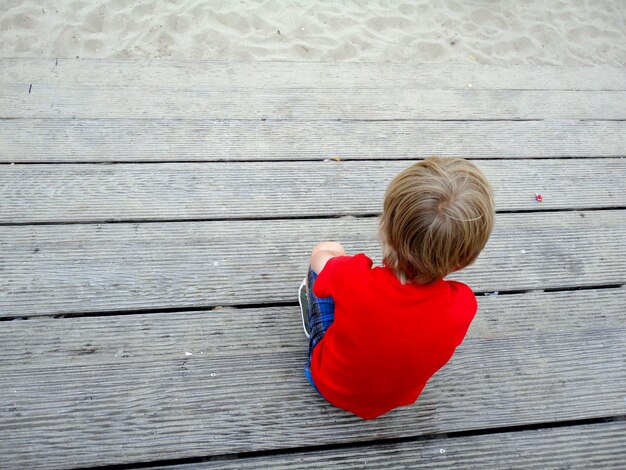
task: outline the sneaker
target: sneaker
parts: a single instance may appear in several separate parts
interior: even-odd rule
[[[302,282],[299,288],[299,292],[298,299],[301,312],[303,328],[305,334],[308,339],[310,339],[310,330],[308,308],[307,281],[306,277]]]

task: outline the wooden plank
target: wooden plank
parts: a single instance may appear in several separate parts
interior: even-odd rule
[[[315,121],[210,121],[178,119],[148,120],[118,119],[80,120],[68,119],[30,119],[26,120],[0,120],[0,162],[172,161],[279,160],[321,160],[339,156],[343,159],[413,159],[436,154],[478,159],[493,158],[623,157],[626,153],[626,121],[403,121],[353,122]]]
[[[36,317],[27,321],[4,321],[0,330],[0,356],[3,370],[56,367],[60,364],[80,366],[99,364],[123,364],[131,361],[135,363],[167,359],[185,359],[189,357],[220,358],[293,352],[301,352],[304,339],[298,306],[241,309],[225,308],[208,311],[195,311],[172,313],[153,312],[144,314],[62,318]],[[623,306],[626,301],[626,288],[608,288],[577,291],[549,292],[536,291],[528,293],[493,296],[478,296],[479,312],[468,331],[468,338],[485,340],[518,337],[547,333],[596,332],[623,327]]]
[[[5,223],[147,220],[222,219],[268,217],[359,215],[380,213],[387,183],[398,173],[413,162],[329,162],[205,163],[86,165],[0,165],[0,199],[5,202],[0,208],[0,222]],[[493,183],[498,210],[544,210],[613,207],[626,207],[626,193],[623,189],[626,178],[626,159],[572,160],[557,160],[477,161],[478,165]],[[535,192],[542,194],[544,203],[538,204],[535,199]]]
[[[62,467],[100,465],[180,458],[295,447],[315,443],[321,445],[555,421],[598,418],[623,413],[626,378],[626,328],[589,333],[549,333],[519,337],[484,340],[466,339],[449,364],[430,381],[417,404],[367,422],[332,407],[310,389],[301,371],[306,352],[304,337],[301,351],[230,357],[193,357],[137,363],[129,359],[121,365],[100,363],[82,367],[60,362],[57,367],[4,369],[0,390],[0,436],[4,460],[17,467]]]
[[[10,371],[26,375],[30,369],[39,375],[45,367],[57,372],[60,365],[77,369],[92,365],[110,364],[122,371],[129,364],[146,363],[158,368],[163,360],[177,360],[183,373],[195,373],[195,360],[207,361],[216,359],[261,357],[273,354],[300,354],[305,347],[297,307],[277,308],[236,310],[230,309],[179,314],[159,314],[57,319],[48,318],[25,321],[4,322],[0,334],[0,354],[3,376]],[[526,338],[537,334],[577,332],[592,336],[623,326],[622,308],[626,293],[623,288],[553,293],[535,293],[479,298],[479,313],[468,334],[468,340],[504,339],[513,337]],[[102,397],[93,394],[93,388],[81,390],[87,395],[73,396],[76,401],[97,403]],[[216,430],[210,416],[205,416],[204,433],[214,436],[231,430]],[[85,409],[71,406],[63,417],[72,424]],[[26,409],[37,408],[33,413],[44,413],[35,400],[29,402],[30,392],[20,398]],[[61,453],[53,448],[51,466],[67,466]],[[107,405],[98,410],[99,430],[106,426]],[[135,407],[140,409],[143,397],[131,398],[137,404],[124,412],[136,415]],[[100,439],[105,441],[105,447],[96,447],[102,452],[106,451],[106,441],[111,437],[109,432],[101,431]],[[46,419],[38,422],[58,421],[62,418],[49,411]],[[17,402],[11,400],[7,408],[17,414]],[[55,390],[46,402],[65,392],[60,388]],[[358,439],[367,439],[366,431],[358,429]],[[36,458],[42,444],[38,442],[35,446],[35,455],[28,458]],[[489,365],[481,364],[481,374],[488,373]],[[289,426],[284,415],[278,418],[279,423]],[[137,442],[136,436],[128,436],[129,441]],[[137,446],[144,446],[144,439],[140,438]],[[209,377],[216,377],[218,372],[209,372]],[[61,442],[69,437],[60,433]],[[50,448],[40,449],[48,455]],[[253,420],[263,420],[258,414]],[[165,452],[160,458],[170,458]],[[12,429],[20,423],[13,421]],[[77,423],[75,429],[83,434]],[[71,393],[63,401],[71,400]],[[228,426],[237,426],[231,420]],[[269,400],[272,393],[266,391]],[[71,369],[66,376],[72,377]],[[388,432],[394,433],[393,425]],[[306,387],[301,394],[306,396]],[[24,407],[18,412],[24,414]]]
[[[0,311],[4,317],[79,312],[120,311],[142,309],[293,302],[298,285],[306,270],[310,249],[320,240],[339,239],[349,252],[368,252],[376,262],[380,261],[375,218],[344,218],[329,219],[113,224],[18,226],[0,226],[0,258],[3,275],[0,279]],[[626,210],[601,211],[499,214],[493,236],[477,263],[453,277],[469,283],[477,292],[623,284],[626,279]]]
[[[253,363],[264,357],[289,357],[284,371],[294,388],[286,398],[298,410],[310,409],[311,418],[318,423],[308,438],[333,439],[333,426],[343,430],[340,441],[370,440],[374,431],[378,437],[391,437],[409,430],[419,436],[424,426],[442,432],[463,429],[440,400],[455,400],[455,393],[465,394],[465,388],[495,386],[483,392],[499,397],[510,373],[518,376],[507,393],[515,393],[520,382],[531,381],[535,386],[533,393],[519,391],[522,400],[509,399],[492,409],[518,407],[525,412],[508,414],[512,424],[532,416],[532,409],[523,408],[529,399],[552,419],[563,419],[551,391],[547,404],[540,403],[543,384],[534,382],[538,374],[559,383],[555,393],[568,395],[580,380],[591,388],[579,366],[573,370],[581,377],[572,383],[572,370],[560,362],[566,357],[588,361],[597,347],[603,356],[607,343],[618,347],[625,338],[621,309],[626,293],[625,289],[605,289],[574,292],[536,293],[480,298],[480,313],[472,326],[465,344],[449,365],[457,371],[446,377],[448,367],[438,374],[416,406],[397,411],[371,424],[356,420],[315,398],[298,373],[305,344],[296,307],[236,310],[230,309],[174,315],[162,314],[84,318],[51,319],[5,322],[0,330],[0,349],[3,377],[19,376],[23,379],[3,381],[0,434],[7,461],[24,466],[67,466],[82,459],[111,458],[117,463],[139,460],[217,454],[257,444],[257,433],[264,433],[268,422],[272,422],[270,433],[281,435],[270,443],[271,447],[286,445],[283,436],[298,420],[272,406],[271,376],[252,385],[266,389],[256,398],[246,394],[243,400],[256,400],[251,408],[239,409],[224,420],[206,408],[219,407],[228,399],[222,390],[227,389],[237,398],[250,382],[236,377],[244,362]],[[563,346],[563,357],[544,359],[545,351],[540,352],[541,366],[535,369],[536,352],[564,341],[577,344],[573,350]],[[479,418],[471,400],[483,407],[483,393],[469,398],[466,409],[453,407],[451,411],[466,421]],[[483,358],[455,392],[455,375],[464,370],[464,354]],[[146,368],[136,379],[132,373],[137,364],[146,364],[158,377],[147,377]],[[38,385],[27,390],[18,390],[31,375]],[[234,374],[224,377],[231,369],[223,364],[232,359]],[[235,385],[215,385],[218,380],[235,381]],[[111,448],[124,438],[123,450]],[[75,450],[70,458],[64,450],[68,445]],[[622,332],[615,345],[612,332]],[[194,386],[192,402],[186,386]],[[309,443],[301,433],[299,446]],[[438,428],[439,419],[451,419]],[[573,333],[584,338],[574,342]],[[122,381],[128,381],[128,389],[124,391]],[[240,425],[245,429],[239,434],[235,429]],[[45,440],[36,437],[51,432]],[[600,380],[598,371],[590,376]],[[606,342],[595,344],[600,336]],[[263,405],[263,414],[255,413]],[[325,424],[332,426],[325,434]],[[38,395],[47,393],[44,401]]]
[[[70,59],[0,59],[0,84],[57,84],[124,85],[139,82],[142,86],[159,88],[177,86],[191,87],[208,86],[215,88],[363,88],[371,87],[437,89],[458,88],[490,89],[611,90],[626,90],[626,68],[603,65],[585,66],[549,66],[509,65],[505,66],[457,63],[451,64],[335,63],[303,62],[239,62],[160,60]]]
[[[460,90],[371,89],[272,89],[244,90],[238,89],[216,90],[211,87],[148,89],[136,84],[123,86],[49,85],[0,85],[0,118],[70,118],[74,119],[113,118],[153,119],[160,118],[202,119],[335,120],[339,119],[378,120],[474,120],[497,119],[509,120],[530,119],[587,119],[626,120],[626,91],[557,91],[481,90],[468,89]]]
[[[626,420],[605,423],[473,436],[431,439],[402,443],[394,443],[339,449],[291,453],[287,454],[224,460],[220,459],[176,466],[176,470],[213,469],[218,468],[223,470],[268,468],[275,469],[306,469],[315,468],[334,469],[361,468],[402,469],[424,467],[431,469],[487,468],[492,469],[530,469],[561,468],[587,470],[591,468],[622,469],[626,460]],[[148,467],[153,470],[165,470],[172,467]]]

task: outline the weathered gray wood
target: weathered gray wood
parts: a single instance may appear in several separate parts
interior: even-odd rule
[[[217,90],[212,87],[147,89],[138,84],[124,86],[56,85],[40,85],[32,87],[25,85],[0,85],[0,118],[124,118],[147,119],[163,118],[200,119],[258,119],[279,120],[283,119],[316,120],[354,119],[363,120],[474,120],[497,119],[511,120],[526,119],[626,119],[626,91],[563,91],[473,90],[422,90],[395,88],[391,89],[280,89],[264,88],[256,90],[244,89]]]
[[[380,261],[375,218],[345,218],[331,219],[241,221],[35,226],[0,226],[0,261],[3,272],[0,282],[0,311],[3,316],[15,316],[94,311],[121,311],[127,309],[249,304],[294,301],[298,285],[306,269],[310,250],[319,240],[340,239],[350,252],[366,251],[376,261]],[[454,276],[468,283],[477,291],[491,291],[622,284],[626,281],[626,210],[605,211],[499,214],[492,238],[477,263]]]
[[[439,89],[453,88],[496,89],[609,90],[626,90],[626,68],[602,65],[588,66],[545,66],[509,65],[505,66],[464,63],[444,64],[344,63],[295,62],[237,62],[160,60],[70,59],[1,59],[0,64],[0,84],[30,83],[47,84],[127,85],[135,82],[147,87],[182,87],[209,86],[215,88],[364,88],[373,87]]]
[[[53,367],[4,370],[0,390],[0,447],[4,460],[17,467],[61,467],[99,465],[232,453],[320,444],[341,443],[541,422],[602,417],[623,413],[626,378],[626,328],[596,332],[554,333],[484,340],[466,339],[449,364],[432,379],[415,405],[392,412],[369,423],[332,407],[310,389],[301,371],[307,349],[303,338],[302,351],[231,357],[202,358],[197,356],[137,363],[129,359],[126,363],[77,366],[67,363]]]
[[[27,120],[0,120],[0,162],[140,161],[293,160],[313,159],[321,160],[337,156],[343,159],[414,159],[436,154],[478,159],[487,158],[622,157],[626,154],[626,121],[620,121],[403,121],[353,122],[314,121],[211,121],[176,119],[148,120],[119,119],[77,120],[71,119],[31,119]]]
[[[429,439],[405,443],[395,443],[320,451],[296,452],[292,454],[210,461],[177,466],[175,470],[216,469],[251,469],[270,468],[275,470],[284,469],[336,468],[341,469],[371,468],[392,469],[423,468],[436,469],[471,469],[478,468],[519,470],[557,468],[588,470],[592,468],[611,469],[623,469],[626,458],[626,420],[597,424],[463,437]],[[170,468],[160,466],[148,468],[163,470]]]
[[[3,322],[0,331],[0,454],[10,467],[61,467],[116,464],[334,443],[342,443],[542,422],[624,415],[626,331],[622,321],[623,288],[564,293],[538,293],[480,298],[484,312],[447,368],[435,376],[416,405],[367,423],[329,406],[309,388],[301,373],[306,349],[295,307],[66,319],[37,319]],[[566,75],[553,91],[479,90],[514,73],[501,69],[471,89],[463,85],[468,75],[448,73],[449,90],[425,90],[408,73],[395,83],[385,80],[398,71],[391,68],[348,85],[344,71],[335,78],[330,67],[303,79],[306,85],[294,87],[288,75],[270,86],[280,67],[270,66],[259,85],[244,85],[246,70],[208,65],[225,84],[188,63],[175,82],[161,85],[157,75],[167,69],[173,78],[177,70],[143,62],[134,71],[122,64],[108,76],[104,62],[93,62],[94,80],[78,62],[65,77],[56,70],[35,80],[27,76],[33,69],[19,65],[0,76],[10,81],[0,87],[0,117],[42,117],[37,120],[0,120],[1,161],[177,160],[218,159],[292,159],[360,158],[383,148],[383,158],[417,158],[411,145],[423,123],[435,138],[417,149],[459,149],[489,155],[508,149],[504,157],[519,156],[623,156],[623,122],[449,123],[318,122],[323,119],[624,119],[624,91],[558,91],[589,87],[599,69]],[[376,252],[374,219],[332,219],[0,227],[0,317],[49,315],[57,313],[292,302],[310,247],[321,239],[340,238],[350,250]],[[478,264],[459,276],[477,290],[529,289],[625,283],[626,271],[626,210],[499,216],[495,235]],[[619,185],[610,190],[579,172],[582,165],[562,171],[575,184],[597,184],[603,201],[622,200]],[[613,438],[594,450],[600,462],[614,463],[609,453],[624,443]],[[554,70],[533,83],[527,69],[517,82],[523,90],[553,78]],[[623,90],[622,68],[599,89]],[[556,182],[542,194],[553,204],[567,186]],[[544,181],[526,167],[525,181]],[[7,174],[24,177],[23,169],[6,167]],[[447,124],[458,134],[436,136]],[[49,197],[55,200],[64,189],[57,183]],[[156,169],[155,179],[181,185],[180,180],[167,180]],[[23,186],[7,184],[14,198]],[[269,119],[265,121],[235,122],[226,119]],[[40,211],[61,211],[41,203]],[[126,179],[118,184],[135,184],[142,179]],[[474,129],[484,129],[470,145]],[[29,80],[15,80],[16,70]]]
[[[619,412],[626,376],[622,367],[626,334],[621,318],[625,289],[552,293],[538,293],[480,298],[480,313],[450,365],[435,376],[416,405],[394,412],[374,422],[363,422],[329,406],[309,389],[300,371],[306,345],[296,308],[255,309],[88,318],[42,319],[4,323],[0,339],[3,379],[0,385],[0,446],[6,461],[18,466],[52,467],[94,464],[118,463],[309,445],[311,438],[318,444],[347,442],[526,423],[607,415]],[[293,425],[304,422],[312,424],[305,427]],[[601,382],[603,394],[596,396]]]
[[[300,352],[304,342],[299,308],[295,306],[238,309],[227,308],[205,311],[64,318],[38,317],[24,321],[3,322],[0,331],[0,356],[3,370],[54,367],[64,363],[79,366],[104,363],[113,364],[152,362],[156,360],[189,358],[188,354],[202,358],[231,357],[273,353]],[[475,339],[500,339],[514,336],[527,337],[534,334],[578,332],[598,332],[624,326],[623,307],[626,302],[626,288],[608,288],[577,291],[553,292],[546,293],[539,291],[517,294],[493,296],[478,296],[479,312],[468,331],[468,337]]]
[[[380,213],[386,187],[390,179],[413,162],[330,162],[321,162],[132,164],[108,165],[0,165],[0,223],[15,223],[126,220],[146,220],[225,219],[253,217],[356,215]],[[572,160],[478,161],[478,165],[493,183],[498,210],[530,210],[626,207],[626,159]],[[540,204],[535,200],[535,192],[542,194],[544,202]]]

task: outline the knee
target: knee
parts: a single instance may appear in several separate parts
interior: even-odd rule
[[[342,256],[346,254],[342,244],[335,242],[322,242],[313,249],[310,260],[310,265],[314,272],[320,274],[328,260],[337,256]]]
[[[325,241],[320,243],[313,248],[312,256],[321,251],[325,251],[342,254],[346,254],[344,248],[340,243],[336,242],[329,241]]]

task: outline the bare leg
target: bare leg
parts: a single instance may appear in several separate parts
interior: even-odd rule
[[[337,242],[327,242],[320,242],[313,250],[311,255],[310,264],[313,271],[318,274],[321,272],[328,260],[334,257],[347,255],[342,245]]]

